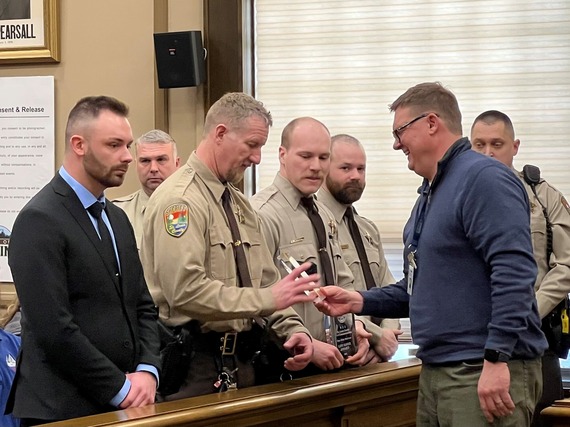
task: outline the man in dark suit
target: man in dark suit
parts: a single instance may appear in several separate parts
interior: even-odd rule
[[[22,349],[7,411],[22,419],[22,425],[28,426],[153,403],[158,380],[159,346],[155,308],[145,283],[132,228],[124,212],[107,201],[103,193],[106,188],[121,185],[132,158],[129,149],[133,139],[125,105],[114,98],[101,96],[82,98],[70,112],[66,130],[66,144],[63,165],[55,176],[22,210],[15,221],[9,249],[9,263],[22,308]],[[91,207],[105,205],[103,212],[92,214]]]

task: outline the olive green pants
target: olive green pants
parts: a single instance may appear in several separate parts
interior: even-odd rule
[[[482,361],[478,363],[461,363],[451,366],[436,366],[424,365],[420,374],[417,408],[417,427],[485,427],[489,426],[504,427],[521,427],[530,426],[534,410],[542,392],[542,382],[541,361],[540,358],[532,360],[513,360],[508,362],[511,380],[509,392],[516,406],[512,415],[506,417],[496,418],[492,424],[487,422],[480,407],[477,388],[483,365]]]

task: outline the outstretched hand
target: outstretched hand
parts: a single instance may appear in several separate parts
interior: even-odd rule
[[[318,297],[312,290],[319,287],[320,274],[312,274],[302,278],[301,273],[305,271],[311,267],[311,262],[306,262],[296,268],[289,274],[282,278],[281,280],[271,287],[271,289],[276,305],[277,310],[284,309],[298,303],[312,302]]]
[[[359,313],[362,311],[363,303],[363,298],[361,294],[357,292],[347,290],[337,286],[327,286],[325,287],[318,288],[319,294],[325,299],[316,299],[314,302],[317,309],[322,312],[331,316],[340,316],[349,313]],[[315,299],[318,295],[316,293],[312,292]]]

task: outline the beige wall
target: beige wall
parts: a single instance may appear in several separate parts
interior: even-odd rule
[[[204,84],[199,87],[168,89],[168,116],[170,133],[176,141],[182,164],[186,161],[189,155],[195,148],[201,138],[204,115]],[[169,0],[168,23],[169,31],[203,30],[203,0]]]
[[[154,0],[59,0],[61,43],[61,62],[57,64],[42,64],[0,65],[0,77],[53,75],[55,79],[56,127],[55,141],[56,168],[61,165],[64,148],[63,133],[68,112],[79,98],[88,95],[106,94],[116,97],[130,106],[130,120],[135,137],[155,127],[155,70],[153,41],[154,23]],[[169,131],[178,142],[181,158],[185,161],[195,146],[201,130],[203,115],[203,89],[199,88],[168,89],[168,111]],[[202,30],[203,20],[202,0],[168,0],[168,31]],[[122,187],[108,191],[109,196],[129,193],[139,188],[133,166]]]
[[[203,30],[203,15],[202,0],[59,0],[61,44],[61,62],[56,64],[30,64],[10,65],[0,64],[0,77],[53,75],[55,79],[55,149],[56,169],[61,165],[64,149],[64,130],[68,112],[79,98],[89,95],[111,95],[130,105],[130,120],[135,138],[141,134],[155,127],[155,110],[164,112],[163,106],[155,100],[155,91],[164,91],[156,88],[153,37],[156,28],[161,31]],[[199,88],[168,89],[167,118],[170,132],[177,142],[181,160],[185,162],[188,156],[195,147],[201,133],[203,114],[203,85]],[[128,194],[139,188],[133,163],[123,186],[106,191],[108,197]],[[168,21],[168,28],[161,29],[159,17],[154,14],[163,14],[164,22]],[[4,287],[0,291],[2,300],[11,292]]]

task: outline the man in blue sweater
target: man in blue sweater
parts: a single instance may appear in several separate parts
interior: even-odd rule
[[[540,357],[547,346],[540,324],[533,288],[537,270],[533,255],[530,233],[527,195],[519,179],[505,166],[473,151],[467,138],[462,138],[461,114],[455,95],[438,83],[423,83],[409,89],[389,107],[394,114],[394,149],[403,151],[408,160],[408,168],[424,178],[419,197],[404,230],[404,278],[396,284],[360,292],[351,292],[332,286],[322,288],[327,300],[317,305],[331,316],[350,311],[380,317],[410,317],[414,342],[420,346],[417,355],[422,361],[417,411],[417,426],[486,426],[496,421],[502,426],[528,426],[540,394],[542,382]]]

